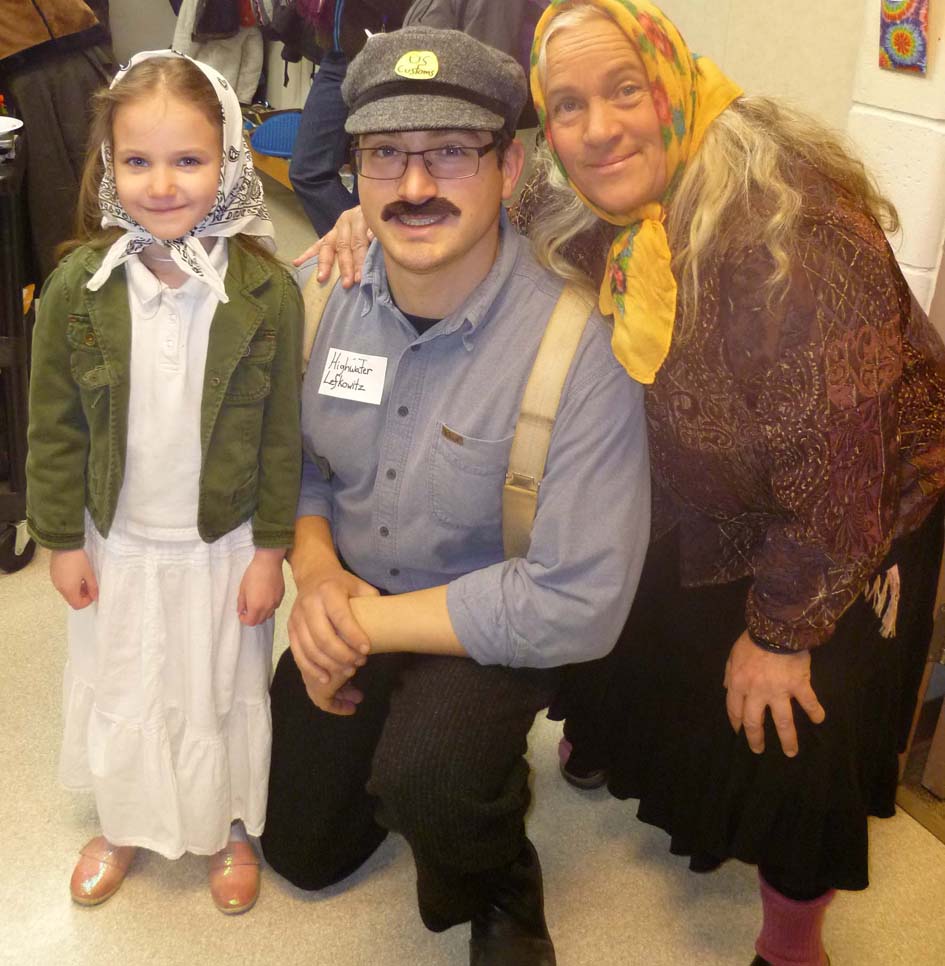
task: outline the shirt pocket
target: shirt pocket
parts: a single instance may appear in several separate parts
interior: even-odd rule
[[[106,389],[116,381],[112,372],[105,360],[92,325],[88,317],[70,316],[67,328],[67,340],[71,348],[70,361],[71,374],[80,391],[80,396],[87,407],[94,408],[102,398]]]
[[[224,397],[225,402],[231,404],[242,404],[260,401],[269,395],[271,388],[271,366],[276,350],[276,333],[272,328],[259,331],[255,338],[249,343],[231,375]]]
[[[513,436],[509,436],[496,440],[476,438],[455,431],[441,423],[438,427],[433,445],[431,475],[431,504],[433,515],[440,523],[453,528],[493,527],[501,525],[502,495]]]

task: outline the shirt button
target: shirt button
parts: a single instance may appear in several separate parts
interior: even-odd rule
[[[420,345],[415,345],[410,346],[411,350],[411,351],[416,352],[420,351],[421,347]]]
[[[390,532],[388,526],[381,526],[379,529],[379,534],[383,537],[388,537]]]
[[[400,572],[399,568],[391,568],[389,571],[389,575],[394,577],[399,576]]]
[[[409,409],[405,406],[400,406],[397,411],[397,414],[402,417],[406,417],[409,413]]]
[[[392,468],[387,470],[385,475],[388,480],[392,480],[396,479],[397,474],[395,469]]]
[[[213,376],[210,380],[210,385],[213,387],[218,387],[221,381],[218,376]]]

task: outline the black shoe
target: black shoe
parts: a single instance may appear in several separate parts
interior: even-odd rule
[[[607,773],[605,769],[591,769],[586,771],[573,768],[570,764],[563,763],[558,766],[562,776],[569,784],[582,790],[593,790],[601,787],[607,782]]]
[[[689,868],[691,872],[702,874],[713,872],[717,869],[726,861],[706,852],[698,852],[690,855]],[[753,962],[752,966],[762,966],[762,964],[754,964]]]
[[[499,879],[487,906],[471,919],[470,966],[556,966],[556,957],[544,916],[542,878],[538,856],[531,842],[527,840],[519,856]]]
[[[559,741],[558,753],[559,757],[559,769],[562,776],[569,784],[583,790],[592,790],[603,786],[607,780],[607,769],[581,761],[579,752],[572,747],[565,737]]]

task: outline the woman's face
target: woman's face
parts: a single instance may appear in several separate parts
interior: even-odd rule
[[[578,27],[565,28],[552,36],[548,44],[544,90],[554,148],[574,184],[597,207],[614,214],[624,214],[661,197],[667,184],[666,157],[660,122],[640,56],[629,39],[613,21],[596,18]]]

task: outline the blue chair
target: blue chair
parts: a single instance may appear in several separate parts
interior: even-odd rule
[[[251,131],[250,140],[252,148],[258,154],[287,159],[291,158],[300,123],[301,110],[291,110],[269,116]]]

